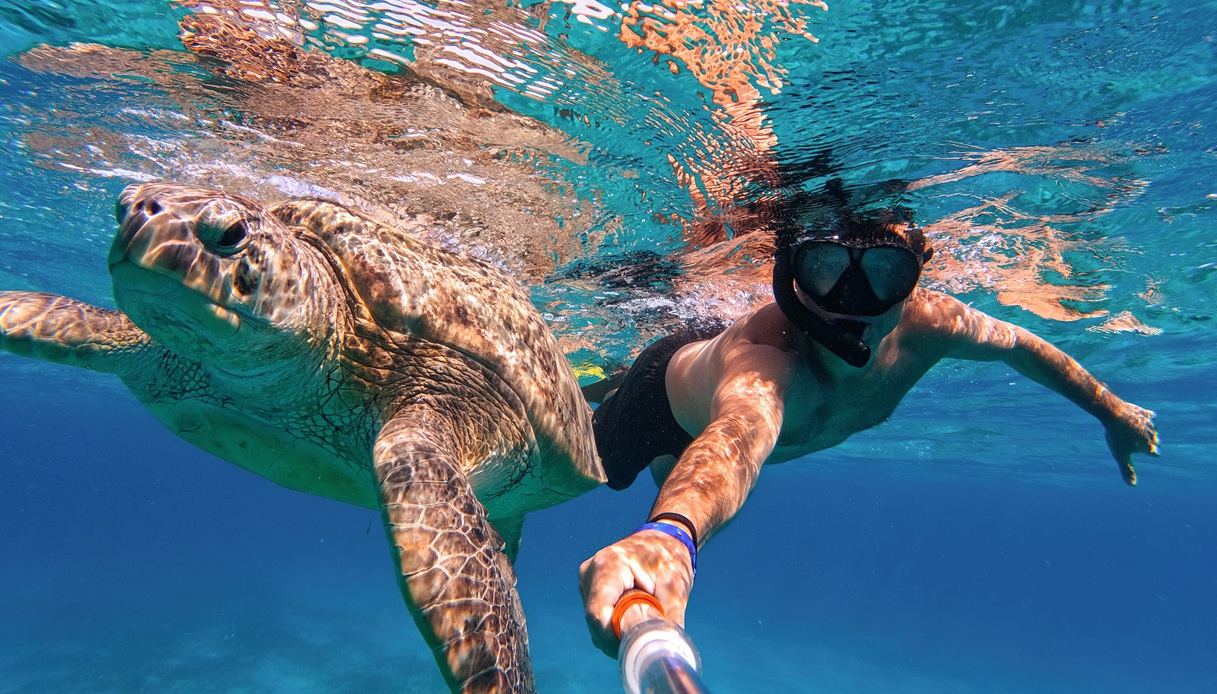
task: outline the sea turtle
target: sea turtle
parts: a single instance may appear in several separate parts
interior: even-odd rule
[[[0,346],[9,351],[115,374],[171,430],[204,450],[292,489],[379,509],[396,554],[402,592],[450,687],[464,691],[532,691],[533,684],[524,622],[512,564],[525,512],[574,497],[604,482],[591,431],[590,411],[556,341],[520,286],[490,264],[431,246],[333,202],[298,198],[267,207],[239,196],[167,182],[127,187],[116,206],[119,230],[107,257],[119,312],[44,293],[0,292]]]

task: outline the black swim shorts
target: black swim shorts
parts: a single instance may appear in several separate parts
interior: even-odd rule
[[[723,332],[726,326],[716,325],[708,327],[688,330],[657,340],[642,351],[616,390],[595,411],[593,421],[596,444],[610,488],[620,490],[629,487],[640,473],[657,457],[671,455],[678,458],[693,439],[675,420],[668,399],[665,382],[666,368],[677,351],[687,344],[712,338]]]

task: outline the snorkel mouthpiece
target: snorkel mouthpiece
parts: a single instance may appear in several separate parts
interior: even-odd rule
[[[795,294],[792,252],[790,246],[782,246],[776,254],[772,285],[775,301],[789,321],[855,369],[864,367],[870,361],[871,349],[859,338],[850,337],[849,331],[836,328],[806,307]]]

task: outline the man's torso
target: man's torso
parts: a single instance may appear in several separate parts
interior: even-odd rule
[[[870,362],[861,369],[847,367],[825,350],[813,344],[787,321],[775,304],[769,304],[746,316],[717,338],[688,345],[675,355],[667,371],[667,386],[673,414],[682,427],[695,437],[710,424],[715,391],[722,383],[748,370],[757,377],[774,380],[782,399],[782,424],[777,444],[767,462],[782,462],[838,445],[854,433],[883,422],[913,385],[943,356],[940,342],[925,337],[933,321],[933,307],[925,305],[928,292],[919,291],[910,299],[897,326],[877,346]]]

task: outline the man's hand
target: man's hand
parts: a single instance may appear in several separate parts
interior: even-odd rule
[[[1157,457],[1159,437],[1153,422],[1154,412],[1123,401],[1109,420],[1105,422],[1108,446],[1118,465],[1125,482],[1130,485],[1136,485],[1136,474],[1132,460],[1133,453],[1146,453]]]
[[[683,626],[685,610],[692,583],[692,573],[689,552],[680,541],[662,532],[645,529],[599,551],[580,566],[580,586],[585,605],[585,614],[592,639],[597,647],[611,657],[617,658],[619,640],[613,632],[611,620],[615,604],[628,589],[638,588],[656,597],[663,607],[666,619]]]

